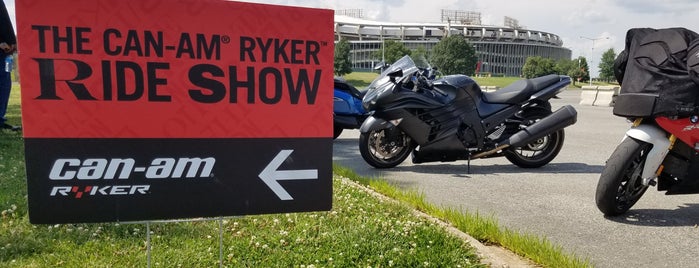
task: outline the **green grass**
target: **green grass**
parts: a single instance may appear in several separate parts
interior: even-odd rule
[[[10,100],[8,104],[8,108],[6,114],[7,123],[14,125],[21,125],[20,98],[20,89],[19,84],[13,83],[11,93]]]
[[[222,220],[220,230],[218,221],[208,221],[150,224],[152,267],[217,267],[219,262],[219,229],[223,237],[223,267],[483,267],[471,246],[461,239],[450,234],[433,221],[414,215],[411,208],[406,205],[377,198],[347,180],[334,177],[333,182],[333,209],[328,212],[296,213],[235,217]],[[27,192],[24,165],[23,139],[18,133],[2,130],[0,136],[0,267],[145,267],[147,263],[145,224],[119,224],[115,223],[35,225],[29,223],[27,211]],[[12,94],[10,112],[13,121],[20,123],[19,90],[15,88]]]
[[[16,178],[24,178],[24,152],[23,141],[21,133],[2,129],[0,132],[0,205],[11,204],[17,205],[25,203],[26,185],[23,180],[19,180]],[[20,108],[20,92],[18,84],[13,86],[6,116],[8,124],[19,125],[21,121]],[[26,213],[26,205],[15,209],[22,213]],[[0,206],[0,209],[5,210],[7,206]]]
[[[344,167],[334,166],[334,173],[338,175],[352,179],[404,204],[408,204],[414,208],[444,221],[484,243],[500,245],[545,267],[591,267],[589,260],[583,259],[564,251],[560,246],[556,246],[545,238],[530,234],[522,234],[499,226],[498,222],[493,218],[458,209],[438,207],[426,202],[424,196],[414,191],[402,191],[382,180],[365,178]]]
[[[375,79],[378,75],[378,73],[366,72],[353,72],[344,76],[343,76],[348,82],[358,88],[364,88],[368,86],[374,78]]]

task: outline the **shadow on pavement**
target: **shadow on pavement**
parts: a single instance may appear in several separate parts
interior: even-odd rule
[[[447,163],[434,163],[427,165],[399,166],[391,169],[398,171],[408,171],[418,173],[443,174],[448,174],[461,173],[478,175],[479,174],[502,174],[523,173],[546,174],[560,174],[595,173],[599,174],[604,167],[600,165],[589,165],[582,163],[551,163],[539,168],[521,168],[511,164],[487,164],[483,165],[479,164],[479,160],[474,160],[471,162],[470,173],[467,173],[467,161],[459,161]],[[410,162],[410,159],[405,160]]]
[[[612,221],[631,225],[644,226],[669,227],[684,226],[697,226],[699,223],[699,204],[685,204],[674,209],[632,209],[624,215],[613,217],[604,217],[607,219]]]
[[[518,167],[512,164],[494,164],[490,161],[483,159],[476,159],[471,162],[470,173],[468,171],[468,161],[463,160],[452,162],[441,162],[412,165],[400,165],[396,167],[382,170],[380,171],[405,171],[419,173],[440,174],[501,174],[524,173],[555,174],[584,174],[589,173],[600,174],[604,166],[600,165],[590,165],[583,163],[550,163],[540,168],[527,169]],[[358,150],[358,141],[355,139],[338,139],[334,141],[333,156],[334,161],[342,165],[357,169],[361,173],[365,172],[373,168],[364,162]],[[408,157],[404,162],[410,162],[412,158]],[[374,174],[379,172],[369,172]]]

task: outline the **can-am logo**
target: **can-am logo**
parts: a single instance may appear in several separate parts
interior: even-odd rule
[[[149,165],[143,166],[136,166],[136,161],[132,158],[90,158],[82,160],[73,158],[63,158],[55,160],[53,165],[49,174],[49,179],[54,180],[92,180],[127,179],[136,173],[142,173],[146,179],[189,178],[208,178],[212,177],[212,171],[216,160],[212,157],[206,158],[156,158],[151,161]]]
[[[216,161],[213,157],[206,158],[155,158],[147,165],[138,167],[134,158],[89,158],[84,160],[73,158],[63,158],[55,160],[49,174],[49,179],[55,181],[63,181],[78,180],[83,181],[106,180],[125,180],[131,178],[135,174],[141,174],[146,179],[192,179],[213,178],[212,172]],[[50,196],[71,196],[77,199],[88,196],[147,195],[151,186],[147,184],[131,185],[118,185],[90,185],[86,186],[70,185],[53,186],[50,192]]]

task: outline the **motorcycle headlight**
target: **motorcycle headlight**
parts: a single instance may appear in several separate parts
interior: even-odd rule
[[[367,92],[362,101],[363,106],[366,111],[372,110],[375,105],[380,98],[387,94],[390,94],[393,87],[393,83],[384,83],[375,88],[370,88]]]
[[[363,109],[364,107],[365,111],[369,111],[372,110],[372,109],[376,103],[377,98],[378,100],[378,95],[371,95],[370,97],[367,91],[367,96],[366,94],[362,101]]]

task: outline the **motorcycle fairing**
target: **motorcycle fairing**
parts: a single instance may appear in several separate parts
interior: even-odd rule
[[[345,92],[356,98],[360,100],[363,98],[366,93],[366,90],[361,91],[352,85],[346,82],[344,79],[335,77],[337,78],[334,78],[334,89],[343,92]]]
[[[349,94],[345,92],[339,91],[334,91],[333,108],[333,113],[341,115],[356,115],[365,114],[364,110],[361,105],[361,99],[357,99],[353,97]]]
[[[460,154],[468,147],[482,147],[484,132],[476,105],[481,96],[481,91],[475,81],[468,77],[455,75],[456,76],[447,76],[434,84],[434,90],[424,90],[420,93],[420,97],[438,101],[437,106],[433,103],[418,110],[414,118],[421,122],[423,127],[414,133],[415,129],[406,124],[402,129],[409,134],[419,134],[411,137],[421,136],[425,139],[415,139],[423,150],[431,146],[436,150],[446,150],[460,148]],[[416,108],[416,105],[406,105],[406,108]],[[414,100],[406,103],[413,104]]]
[[[673,134],[682,141],[691,147],[695,147],[699,142],[699,123],[693,123],[687,118],[682,118],[674,120],[666,117],[657,117],[656,122],[664,129]],[[695,150],[699,151],[696,147]]]
[[[566,89],[571,82],[571,78],[569,76],[559,75],[559,80],[553,84],[550,85],[545,88],[534,93],[530,98],[535,99],[547,100],[552,98],[556,98],[556,95]]]
[[[670,142],[665,131],[654,125],[646,124],[642,124],[628,130],[624,138],[630,137],[653,145],[646,158],[642,173],[642,176],[644,185],[649,185],[650,181],[656,177],[656,173],[666,156],[669,150]]]
[[[362,105],[361,101],[365,91],[363,92],[358,90],[353,86],[347,83],[343,80],[339,78],[335,78],[334,83],[334,93],[333,110],[335,115],[362,115],[366,113]]]

